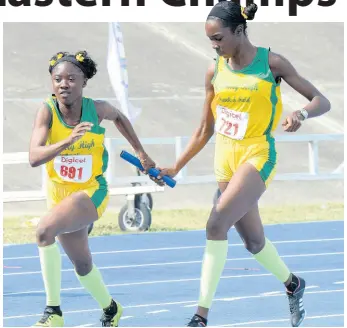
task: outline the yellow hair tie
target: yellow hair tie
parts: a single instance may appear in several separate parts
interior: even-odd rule
[[[241,6],[241,13],[243,17],[244,17],[247,21],[248,17],[245,13],[244,11],[245,9],[246,8]]]
[[[81,55],[83,54],[78,54],[76,57],[76,58],[79,62],[83,62],[85,58]]]
[[[64,54],[60,53],[59,52],[56,56],[56,59],[53,59],[50,61],[50,65],[53,66],[57,63],[56,62],[64,56]]]

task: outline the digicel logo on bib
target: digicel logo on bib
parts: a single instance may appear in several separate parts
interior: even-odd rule
[[[66,157],[62,156],[61,158],[61,162],[64,163],[72,164],[73,163],[84,163],[86,162],[86,158],[85,157],[81,159],[80,158],[72,157]]]
[[[33,6],[46,7],[51,5],[54,1],[59,2],[62,6],[67,7],[72,6],[73,1],[79,5],[84,7],[105,6],[111,6],[111,0],[39,0],[0,0],[0,6],[10,5],[15,7],[26,6]],[[328,7],[333,6],[336,2],[336,0],[275,0],[275,6],[283,7],[284,3],[288,3],[289,12],[289,16],[297,16],[297,7],[306,7],[310,5],[317,5],[323,7]],[[213,6],[219,1],[209,0],[160,0],[164,3],[172,7],[195,6]],[[116,0],[112,0],[112,5],[115,4],[122,6],[130,6],[130,1],[132,5],[136,2],[136,6],[146,6],[146,0]],[[248,5],[252,3],[255,3],[261,6],[265,7],[269,6],[269,0],[263,0],[257,1],[247,0],[246,3]],[[147,0],[148,1],[161,1],[159,0]],[[236,2],[240,4],[240,1],[232,0]],[[273,4],[273,0],[271,0],[271,4]],[[347,0],[339,0],[343,2]]]

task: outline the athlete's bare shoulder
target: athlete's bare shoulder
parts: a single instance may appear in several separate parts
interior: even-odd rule
[[[45,102],[43,102],[38,108],[36,113],[35,124],[42,125],[40,124],[44,124],[48,126],[50,125],[52,118],[52,110],[49,105]]]
[[[107,109],[110,104],[106,101],[98,99],[93,99],[94,103],[97,113],[99,121],[99,125],[101,122],[105,117]]]
[[[93,99],[94,104],[97,110],[102,110],[106,107],[108,103],[104,100],[97,99]]]
[[[211,62],[207,69],[205,79],[205,88],[207,89],[211,89],[213,88],[212,81],[214,77],[216,66],[217,65],[216,61],[212,61],[214,62]]]
[[[97,112],[99,120],[99,123],[104,120],[111,120],[113,121],[119,118],[120,114],[120,112],[117,107],[116,107],[112,105],[108,102],[103,100],[94,100],[94,102]]]
[[[207,75],[211,77],[211,79],[213,78],[215,71],[217,63],[216,61],[212,61],[209,65],[207,71]]]
[[[280,54],[269,51],[269,65],[272,72],[275,78],[279,77],[283,77],[283,75],[287,68],[291,65],[288,59],[284,56]]]

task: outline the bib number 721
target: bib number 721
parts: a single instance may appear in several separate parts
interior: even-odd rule
[[[226,135],[231,136],[236,136],[238,132],[239,126],[239,124],[235,122],[231,122],[221,117],[222,125],[219,129],[220,132]]]
[[[246,133],[248,124],[249,117],[249,113],[235,111],[225,107],[219,106],[217,108],[216,132],[230,138],[239,140],[243,139]]]

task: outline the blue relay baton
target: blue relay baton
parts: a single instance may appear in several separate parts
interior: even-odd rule
[[[120,155],[121,159],[122,158],[131,164],[137,167],[138,169],[143,170],[145,170],[144,169],[139,159],[128,152],[124,150],[123,150]],[[162,179],[166,184],[172,188],[174,188],[176,184],[176,181],[169,176],[163,176]],[[148,171],[148,173],[152,176],[156,178],[159,174],[160,172],[159,170],[154,168],[150,168]]]

